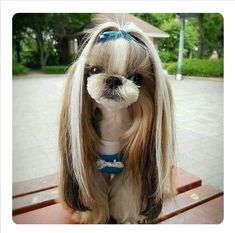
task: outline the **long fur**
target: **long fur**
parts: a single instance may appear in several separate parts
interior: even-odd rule
[[[109,22],[96,27],[89,36],[88,41],[79,58],[72,66],[68,75],[61,115],[59,137],[59,145],[61,157],[61,183],[60,187],[61,199],[67,207],[80,212],[79,222],[88,223],[104,223],[112,216],[117,218],[121,222],[131,222],[135,223],[139,220],[139,216],[144,216],[148,219],[154,219],[160,212],[165,192],[173,189],[173,185],[171,172],[174,165],[174,128],[173,101],[171,89],[165,77],[159,56],[151,41],[142,31],[133,24],[128,24],[121,28],[117,23]],[[129,42],[123,39],[117,40],[121,44],[115,48],[115,42],[111,40],[103,51],[105,61],[99,61],[105,63],[108,70],[111,63],[113,67],[116,62],[116,72],[122,75],[128,65],[138,66],[141,72],[146,71],[144,83],[139,90],[133,90],[135,97],[132,104],[127,104],[132,120],[131,126],[120,138],[124,155],[125,168],[122,174],[115,176],[109,188],[104,177],[96,170],[96,158],[97,150],[100,144],[100,138],[93,124],[95,116],[93,101],[87,89],[86,63],[96,63],[91,55],[97,53],[97,38],[104,31],[124,29],[137,40]],[[125,58],[120,50],[120,46],[125,50],[129,50],[129,55]],[[115,53],[115,62],[107,58],[109,53]],[[123,214],[132,211],[128,216]],[[127,211],[124,207],[132,209]],[[123,186],[121,190],[119,185]]]

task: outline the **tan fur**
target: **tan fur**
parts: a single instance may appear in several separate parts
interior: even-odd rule
[[[139,211],[141,208],[141,200],[140,187],[139,185],[135,185],[136,179],[134,178],[132,173],[127,174],[125,172],[118,175],[113,178],[110,188],[110,214],[120,223],[136,223],[140,220],[142,220],[143,216],[140,216]]]
[[[65,165],[69,151],[68,151],[70,147],[70,143],[67,136],[68,132],[67,123],[68,125],[68,109],[70,97],[71,88],[72,76],[74,74],[76,67],[74,64],[70,69],[69,71],[67,80],[64,93],[64,97],[60,116],[59,133],[59,149],[61,157],[60,156],[60,161],[61,167],[59,177],[60,184],[59,185],[60,189],[59,190],[59,201],[64,205],[62,206],[67,207],[67,205],[64,199],[64,197],[63,192],[64,192],[63,188],[65,181],[66,172],[65,169]]]
[[[130,111],[134,119],[133,123],[127,132],[122,136],[123,148],[127,155],[126,160],[129,169],[134,172],[135,175],[138,175],[140,158],[142,151],[143,146],[150,135],[151,131],[149,130],[153,125],[154,118],[153,105],[151,98],[147,93],[144,87],[142,87],[141,95],[139,101],[130,106]]]
[[[76,211],[72,218],[81,223],[106,223],[111,215],[121,223],[134,223],[145,221],[145,217],[140,215],[141,210],[146,207],[146,200],[142,200],[141,188],[142,184],[140,171],[144,169],[142,163],[145,155],[156,154],[156,162],[150,166],[157,167],[158,179],[156,190],[156,202],[160,200],[165,193],[172,193],[173,187],[172,167],[174,163],[174,143],[175,139],[174,130],[173,100],[170,86],[163,74],[159,58],[151,42],[139,29],[132,25],[128,25],[124,28],[143,42],[144,46],[135,41],[127,41],[122,39],[117,43],[111,40],[103,44],[97,43],[97,38],[103,31],[120,29],[119,25],[112,23],[106,23],[96,28],[78,60],[74,64],[70,70],[65,90],[60,122],[59,143],[61,158],[60,198],[65,206],[72,208],[66,201],[65,195],[72,196],[74,189],[64,190],[71,174],[75,174],[74,181],[81,188],[77,197],[85,206],[91,209],[86,211]],[[96,154],[101,140],[95,131],[91,121],[94,111],[94,101],[89,94],[84,79],[84,71],[87,66],[101,66],[105,71],[104,81],[111,73],[124,78],[129,74],[135,72],[141,73],[144,77],[143,85],[139,89],[138,100],[128,107],[131,123],[129,128],[120,138],[122,148],[125,154],[125,171],[108,182],[96,167]],[[71,146],[75,139],[78,141],[79,148]],[[119,46],[126,49],[118,50]]]
[[[108,187],[104,177],[101,175],[99,171],[91,171],[94,175],[95,179],[90,179],[91,183],[90,184],[90,189],[91,193],[95,194],[94,197],[95,203],[92,207],[92,211],[76,212],[73,215],[73,220],[75,221],[83,224],[100,223],[105,224],[108,220],[110,215],[109,212]]]

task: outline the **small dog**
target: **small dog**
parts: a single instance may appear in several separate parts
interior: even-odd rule
[[[172,189],[172,178],[171,171],[174,164],[174,125],[172,92],[164,74],[159,56],[150,39],[137,27],[131,23],[126,25],[122,28],[114,22],[107,22],[96,27],[91,34],[79,58],[71,67],[66,85],[60,123],[59,143],[62,165],[60,188],[61,200],[66,206],[74,210],[73,219],[81,223],[106,223],[112,219],[119,223],[143,223],[150,222],[160,214],[165,193]]]

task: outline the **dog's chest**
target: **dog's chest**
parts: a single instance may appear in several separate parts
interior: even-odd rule
[[[102,140],[104,140],[114,142],[119,141],[121,136],[125,133],[130,126],[130,116],[129,112],[127,108],[123,109],[107,109],[101,105],[98,105],[99,110],[100,109],[102,117],[99,123],[100,136]]]
[[[104,174],[108,183],[112,179],[113,175],[121,173],[124,167],[123,161],[123,156],[122,147],[120,144],[120,139],[130,126],[130,120],[129,113],[127,109],[111,111],[106,109],[101,109],[102,117],[99,123],[99,127],[101,140],[101,143],[98,149],[98,153],[97,166],[100,172]]]
[[[117,110],[113,110],[101,109],[102,114],[102,118],[99,124],[100,131],[102,140],[111,141],[119,141],[121,136],[125,133],[130,126],[130,119],[129,112],[127,109]]]

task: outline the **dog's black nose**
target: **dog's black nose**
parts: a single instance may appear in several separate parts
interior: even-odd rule
[[[105,81],[108,86],[109,87],[114,89],[121,85],[122,85],[122,81],[117,77],[115,76],[111,76],[107,78],[106,81]]]

